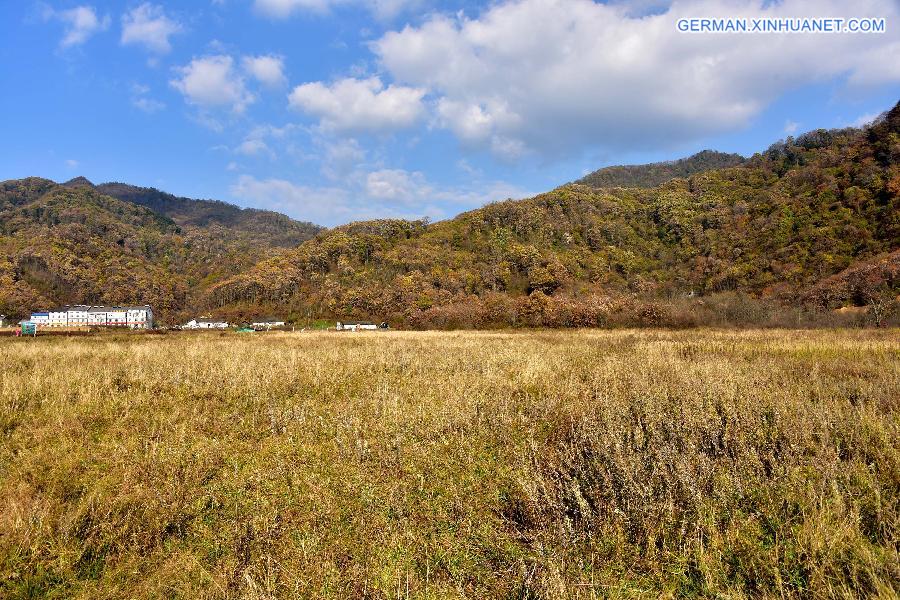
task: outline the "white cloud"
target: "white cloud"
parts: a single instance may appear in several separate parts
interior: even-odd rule
[[[348,179],[354,171],[362,165],[366,159],[366,152],[354,138],[343,138],[336,140],[320,141],[319,145],[323,147],[321,173],[329,179],[335,181]]]
[[[264,55],[260,56],[243,56],[242,63],[244,70],[260,82],[270,87],[279,87],[286,84],[287,80],[284,74],[284,61],[282,57],[273,55]]]
[[[166,108],[166,104],[158,100],[148,97],[148,95],[151,91],[150,87],[139,83],[134,83],[131,87],[131,93],[132,97],[131,102],[134,107],[146,113],[151,114],[158,112]]]
[[[850,124],[854,127],[861,128],[866,126],[874,122],[880,115],[880,113],[868,113],[859,116],[856,120]]]
[[[265,155],[274,160],[279,156],[270,144],[273,143],[278,143],[285,139],[297,127],[292,124],[288,124],[282,127],[278,127],[273,125],[261,125],[253,127],[246,135],[243,141],[231,151],[237,154],[241,154],[247,156],[254,156]]]
[[[224,132],[225,126],[220,120],[214,117],[207,112],[200,110],[196,114],[188,115],[188,118],[199,125],[216,133],[220,133]]]
[[[122,16],[122,30],[121,41],[122,45],[135,44],[144,46],[147,50],[159,54],[168,53],[171,49],[169,37],[184,30],[183,26],[166,15],[162,7],[148,3],[143,3]]]
[[[240,113],[256,99],[246,88],[244,79],[234,67],[234,60],[228,55],[212,55],[193,59],[188,65],[176,69],[179,77],[170,81],[171,85],[182,93],[188,103],[202,107],[230,107],[235,113]]]
[[[274,18],[286,18],[296,11],[304,10],[306,11],[320,13],[327,11],[332,5],[338,3],[333,0],[254,0],[254,6],[257,11],[267,16]]]
[[[55,10],[46,6],[43,11],[43,19],[48,20],[52,19],[64,22],[64,35],[60,42],[61,47],[66,48],[82,44],[95,34],[107,30],[110,24],[110,17],[107,15],[100,17],[93,6],[79,6],[64,10]]]
[[[788,134],[792,134],[796,133],[799,127],[799,123],[789,120],[785,122],[784,132]]]
[[[393,85],[385,87],[378,77],[364,79],[345,78],[328,85],[319,82],[308,83],[295,87],[289,97],[290,107],[319,118],[321,127],[328,130],[351,132],[396,130],[410,127],[425,115],[424,101],[425,89]]]
[[[75,169],[79,166],[80,162],[78,160],[72,159],[66,159],[65,162],[66,167],[70,169]]]
[[[163,102],[150,98],[140,96],[132,99],[132,105],[145,113],[152,114],[163,110],[167,106]]]
[[[428,183],[422,173],[395,169],[381,169],[349,180],[343,185],[321,187],[302,185],[278,178],[258,179],[251,175],[242,174],[230,189],[234,197],[253,206],[282,212],[296,218],[328,225],[333,225],[374,218],[420,218],[427,215],[435,220],[452,216],[462,209],[473,208],[492,201],[524,197],[530,194],[520,188],[501,182],[477,183],[469,187],[440,189]]]
[[[264,140],[260,139],[254,139],[246,139],[234,149],[236,153],[248,156],[255,156],[262,153],[271,154],[272,152]]]
[[[322,14],[339,5],[361,5],[377,17],[381,19],[391,19],[403,12],[422,7],[428,0],[254,0],[254,6],[257,12],[269,17],[279,19],[286,18],[297,12],[305,12]]]
[[[391,19],[402,13],[421,9],[427,2],[427,0],[373,0],[367,3],[370,9],[376,17],[385,20]]]
[[[369,196],[376,199],[397,201],[405,203],[409,203],[424,197],[432,192],[428,186],[422,173],[416,172],[411,173],[400,169],[383,169],[369,173],[366,179],[366,191]]]
[[[689,34],[676,31],[678,18],[703,16],[794,17],[801,15],[848,15],[844,0],[784,0],[776,3],[751,0],[674,2],[670,7],[656,1],[636,11],[624,4],[602,4],[587,0],[507,0],[491,5],[475,18],[432,14],[422,24],[387,33],[371,45],[382,67],[396,84],[424,90],[436,99],[435,123],[452,131],[463,144],[488,149],[508,159],[532,151],[551,157],[575,155],[590,147],[619,152],[665,148],[744,127],[777,97],[798,86],[845,77],[850,85],[900,83],[900,42],[885,34]],[[900,20],[900,9],[893,0],[861,0],[852,6],[852,16],[885,17],[889,23]]]
[[[295,218],[321,223],[333,224],[355,219],[356,211],[352,204],[352,198],[345,189],[337,188],[303,186],[279,178],[258,179],[250,175],[240,175],[230,189],[231,195],[253,207],[281,212]]]
[[[455,210],[477,207],[492,201],[505,199],[509,197],[524,197],[529,194],[520,188],[499,182],[484,184],[477,181],[473,186],[463,187],[439,188],[429,183],[424,174],[418,171],[411,172],[403,169],[381,169],[367,173],[365,180],[364,193],[369,198],[388,202],[394,206],[404,206],[414,209],[431,209],[430,217],[447,217]]]

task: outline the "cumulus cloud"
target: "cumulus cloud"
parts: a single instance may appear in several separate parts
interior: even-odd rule
[[[188,65],[176,68],[177,77],[169,83],[183,95],[188,103],[202,107],[230,107],[235,113],[240,113],[255,100],[253,94],[248,91],[243,78],[235,67],[233,58],[226,55],[213,55],[193,59]]]
[[[508,159],[531,151],[554,157],[574,155],[590,147],[616,151],[659,149],[744,127],[778,96],[799,85],[845,77],[850,85],[900,83],[900,45],[893,36],[881,34],[690,34],[677,32],[676,23],[681,17],[795,17],[799,15],[847,15],[847,4],[841,0],[784,0],[780,3],[750,0],[656,3],[637,11],[624,4],[602,4],[587,0],[507,0],[491,6],[475,18],[434,14],[420,24],[387,33],[371,45],[385,71],[396,84],[424,90],[436,99],[435,118],[438,125],[450,130],[465,144],[488,149]],[[900,19],[900,8],[892,0],[862,0],[853,5],[852,16],[885,17],[889,23]]]
[[[82,44],[95,34],[107,30],[110,24],[110,17],[107,15],[100,17],[94,7],[85,5],[63,10],[55,10],[50,7],[45,7],[43,11],[43,19],[48,20],[58,20],[64,24],[64,35],[60,42],[62,49]]]
[[[144,3],[125,13],[122,17],[122,30],[121,41],[123,45],[135,44],[143,46],[149,51],[159,54],[168,53],[171,49],[169,37],[184,30],[183,26],[166,15],[162,7],[148,3]]]
[[[421,119],[425,113],[423,101],[425,90],[420,88],[392,85],[386,87],[377,76],[364,79],[346,78],[328,85],[321,82],[307,83],[296,87],[289,96],[289,104],[293,108],[318,118],[323,129],[347,132],[372,132],[396,130],[410,127]]]
[[[262,55],[260,56],[245,56],[242,60],[242,65],[245,71],[257,80],[263,84],[270,87],[279,87],[286,84],[286,78],[284,74],[284,58],[274,55]]]

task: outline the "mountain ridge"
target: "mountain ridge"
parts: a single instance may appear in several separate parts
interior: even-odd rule
[[[190,200],[135,186],[97,186],[81,176],[62,183],[36,177],[0,182],[0,286],[0,313],[24,316],[31,310],[59,304],[91,302],[153,304],[162,318],[172,318],[196,305],[196,297],[206,287],[307,240],[322,228],[275,213],[243,209],[225,203]],[[162,197],[179,210],[154,210],[138,195],[148,192]]]
[[[669,161],[635,165],[617,165],[605,167],[594,171],[574,182],[596,188],[619,187],[654,187],[676,178],[683,178],[706,171],[737,166],[746,162],[746,158],[738,154],[725,153],[707,149],[686,157]]]
[[[207,306],[237,318],[257,308],[321,315],[389,319],[418,326],[572,325],[600,323],[597,306],[637,298],[647,300],[630,304],[637,311],[662,299],[738,292],[781,305],[809,301],[823,309],[827,305],[804,293],[827,278],[900,247],[900,142],[900,103],[867,129],[817,130],[776,143],[738,165],[697,172],[686,178],[672,178],[655,187],[596,187],[575,182],[529,199],[494,203],[437,223],[380,220],[326,230],[297,248],[208,288]],[[866,283],[865,293],[853,293],[845,302],[897,293],[897,280],[879,275]],[[867,273],[890,273],[890,269],[869,269]]]
[[[652,164],[643,172],[632,169],[612,187],[573,182],[531,198],[493,203],[437,223],[388,219],[354,222],[328,230],[269,211],[241,208],[222,202],[179,197],[159,190],[114,182],[97,185],[80,176],[61,184],[37,177],[0,182],[0,312],[16,316],[48,304],[93,301],[155,304],[164,320],[172,322],[196,311],[212,312],[237,320],[260,314],[386,319],[416,327],[535,325],[564,326],[610,324],[610,311],[628,312],[627,323],[687,322],[660,317],[684,299],[738,293],[770,306],[793,304],[828,310],[849,304],[880,303],[897,295],[897,263],[900,258],[900,103],[865,129],[817,130],[778,142],[750,158],[709,151],[683,160]],[[654,188],[638,185],[649,177],[664,177]],[[606,182],[620,176],[606,168]],[[679,178],[678,170],[700,169]],[[727,166],[704,168],[719,160]]]

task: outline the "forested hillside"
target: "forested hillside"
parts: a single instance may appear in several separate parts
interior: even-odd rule
[[[895,108],[870,128],[812,132],[777,144],[737,166],[704,172],[651,188],[596,188],[574,183],[527,200],[496,203],[439,223],[388,221],[357,223],[324,232],[295,250],[263,262],[247,272],[212,287],[208,304],[235,315],[265,307],[304,313],[390,318],[421,325],[522,323],[559,325],[596,324],[616,304],[634,298],[663,299],[737,291],[781,303],[818,302],[810,290],[859,262],[880,258],[894,265],[900,243],[900,138],[900,108]],[[897,281],[886,275],[865,282],[866,288],[846,295],[840,302],[860,303],[897,294]]]
[[[225,203],[189,200],[142,188],[111,184],[95,187],[83,177],[58,185],[46,179],[31,178],[0,182],[0,313],[18,316],[27,315],[30,311],[65,303],[150,303],[164,319],[197,305],[196,296],[207,287],[309,238],[321,228],[266,211],[246,211]],[[148,195],[160,199],[156,204],[147,201]],[[124,198],[118,199],[107,192],[116,192]]]
[[[153,189],[114,183],[95,186],[82,177],[61,185],[39,178],[3,182],[0,187],[0,313],[23,315],[35,308],[70,302],[152,303],[163,318],[173,320],[191,312],[212,310],[236,320],[273,312],[297,319],[310,316],[386,319],[414,326],[593,325],[608,323],[615,312],[637,325],[681,322],[670,313],[684,298],[707,312],[735,311],[716,305],[715,294],[743,294],[775,306],[803,306],[822,311],[869,304],[882,309],[896,304],[900,258],[900,108],[895,108],[869,128],[812,132],[780,142],[749,159],[709,152],[681,161],[620,172],[601,170],[594,184],[572,183],[530,199],[495,203],[442,222],[383,220],[354,223],[327,231],[271,212],[242,209],[224,203],[181,198]],[[641,187],[656,177],[667,181],[654,187]]]
[[[600,169],[589,174],[576,182],[596,188],[625,187],[654,187],[676,178],[686,178],[697,173],[740,165],[747,159],[737,154],[730,154],[709,150],[705,150],[686,158],[671,161],[641,165],[631,165],[613,166]]]
[[[96,186],[97,191],[121,200],[148,207],[155,212],[170,218],[184,228],[198,227],[236,240],[241,239],[270,246],[292,248],[309,239],[323,229],[319,226],[306,222],[298,222],[280,213],[249,208],[245,209],[224,202],[211,200],[198,200],[175,196],[153,188],[146,188],[120,183],[106,183]]]

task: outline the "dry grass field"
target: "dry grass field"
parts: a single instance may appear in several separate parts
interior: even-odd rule
[[[379,598],[896,597],[900,589],[900,334],[897,330],[788,331],[645,331],[326,333],[111,335],[81,338],[0,339],[0,598]]]

